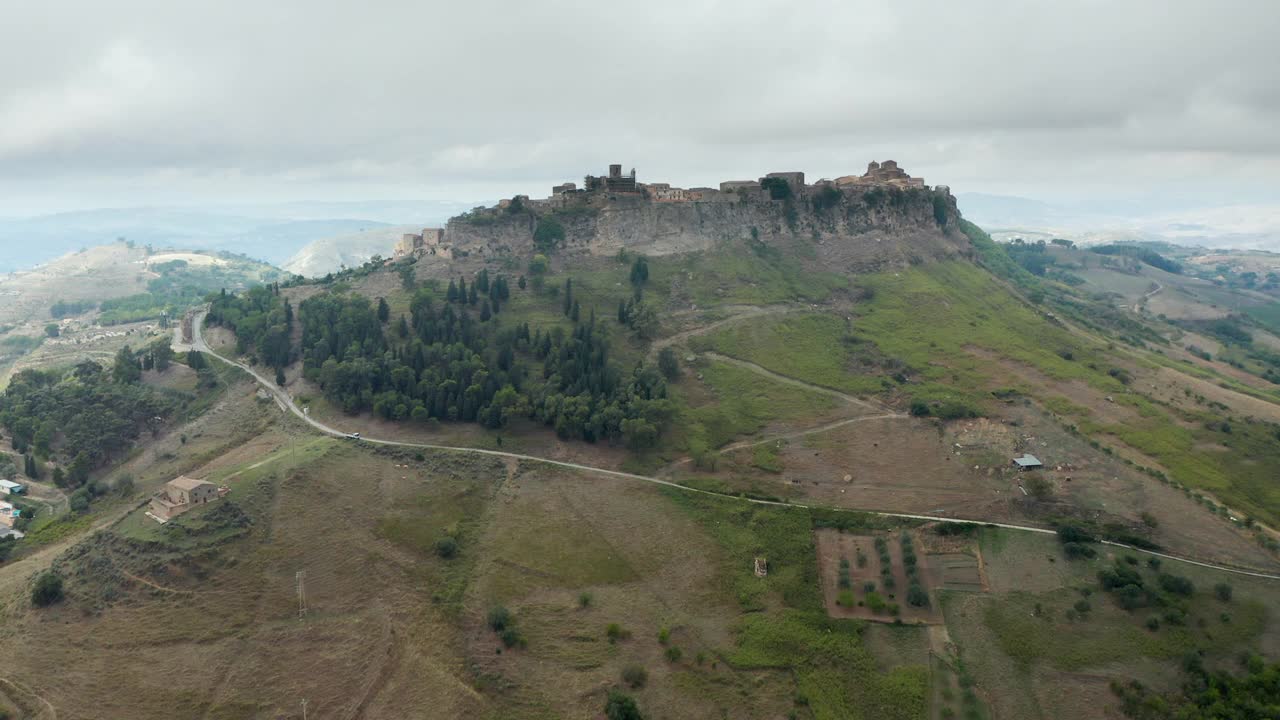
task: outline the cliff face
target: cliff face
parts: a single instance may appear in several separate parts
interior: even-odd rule
[[[634,195],[561,200],[557,206],[537,205],[516,210],[497,209],[456,217],[448,223],[444,239],[455,251],[485,255],[507,253],[526,254],[536,250],[535,235],[540,223],[563,229],[563,239],[557,242],[557,252],[614,255],[621,249],[650,256],[707,250],[722,242],[755,240],[784,248],[799,239],[813,243],[820,262],[836,268],[859,269],[908,264],[969,253],[970,243],[958,228],[959,211],[947,189],[876,187],[842,190],[809,188],[786,200],[773,200],[761,192],[720,201],[656,202]]]

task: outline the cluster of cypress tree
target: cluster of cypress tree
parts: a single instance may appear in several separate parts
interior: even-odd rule
[[[230,294],[224,290],[219,294],[210,297],[210,309],[205,322],[226,327],[236,334],[238,352],[243,354],[252,353],[262,362],[274,368],[281,368],[292,362],[290,338],[294,316],[293,309],[288,300],[280,297],[278,284],[252,288],[241,295]]]
[[[491,279],[484,270],[471,281],[451,281],[443,304],[438,304],[430,290],[420,290],[411,302],[409,319],[401,317],[391,338],[383,332],[381,314],[367,299],[353,295],[324,294],[308,299],[299,308],[306,376],[319,383],[328,397],[351,413],[369,408],[387,419],[424,421],[430,419],[477,422],[491,428],[503,427],[512,417],[523,416],[555,428],[560,437],[591,441],[623,439],[635,447],[651,446],[674,410],[666,397],[666,381],[656,369],[640,365],[628,373],[610,359],[607,333],[592,314],[584,321],[569,280],[564,290],[565,312],[574,322],[573,328],[531,329],[527,323],[505,326],[490,322],[510,295],[505,275]]]

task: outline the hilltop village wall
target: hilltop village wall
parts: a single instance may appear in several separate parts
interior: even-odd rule
[[[539,224],[557,228],[557,252],[612,255],[621,250],[658,255],[709,249],[719,242],[748,239],[777,245],[800,236],[815,241],[822,259],[857,266],[905,263],[969,252],[969,243],[956,226],[959,215],[947,186],[926,187],[922,178],[913,178],[891,161],[869,163],[866,173],[806,184],[803,171],[773,172],[755,180],[730,180],[711,187],[681,188],[665,183],[640,183],[634,169],[624,173],[620,164],[611,165],[604,176],[586,175],[580,188],[574,181],[553,186],[549,198],[532,199],[523,195],[504,200],[494,207],[481,207],[450,220],[444,229],[426,229],[420,234],[406,235],[395,251],[396,257],[491,256],[534,251]]]

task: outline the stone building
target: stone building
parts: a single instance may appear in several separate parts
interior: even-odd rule
[[[839,187],[886,185],[905,187],[924,187],[924,178],[913,178],[900,168],[894,160],[887,160],[882,163],[872,160],[868,165],[867,171],[861,176],[850,175],[837,178],[835,182]]]
[[[150,500],[150,513],[161,521],[166,521],[201,504],[217,499],[221,494],[218,487],[207,481],[181,476],[168,482]]]
[[[636,172],[633,167],[629,174],[623,175],[621,164],[611,164],[607,176],[601,177],[588,175],[584,179],[584,189],[588,191],[606,191],[616,193],[639,193],[639,186],[636,180]]]
[[[759,181],[749,180],[741,180],[739,181],[725,181],[720,183],[719,188],[721,192],[760,191],[761,185]]]
[[[794,192],[798,192],[804,188],[805,184],[805,177],[804,172],[794,171],[788,172],[775,172],[767,173],[765,177],[760,180],[762,181],[766,178],[777,178],[786,181],[791,187]]]
[[[650,183],[642,186],[652,200],[659,202],[687,202],[689,198],[687,191],[682,188],[672,188],[669,183]]]

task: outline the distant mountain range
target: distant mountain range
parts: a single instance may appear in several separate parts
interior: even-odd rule
[[[140,246],[174,247],[235,252],[282,267],[314,241],[338,237],[359,238],[361,233],[403,225],[422,227],[439,223],[471,206],[465,203],[352,203],[297,203],[257,206],[223,206],[208,208],[176,208],[172,207],[101,209],[22,218],[0,218],[0,273],[27,269],[84,248],[105,244],[124,238]],[[307,267],[320,268],[319,258],[326,253],[317,249]],[[371,235],[360,242],[375,243]],[[358,257],[362,251],[354,250],[349,257]],[[342,257],[333,256],[341,265]]]
[[[1280,204],[1254,203],[1199,207],[1181,204],[1176,200],[1126,204],[1051,203],[1021,197],[962,192],[957,196],[959,207],[966,218],[984,228],[998,239],[1020,236],[1034,238],[1044,236],[1070,239],[1085,245],[1121,241],[1164,241],[1186,246],[1271,250],[1280,252]]]

